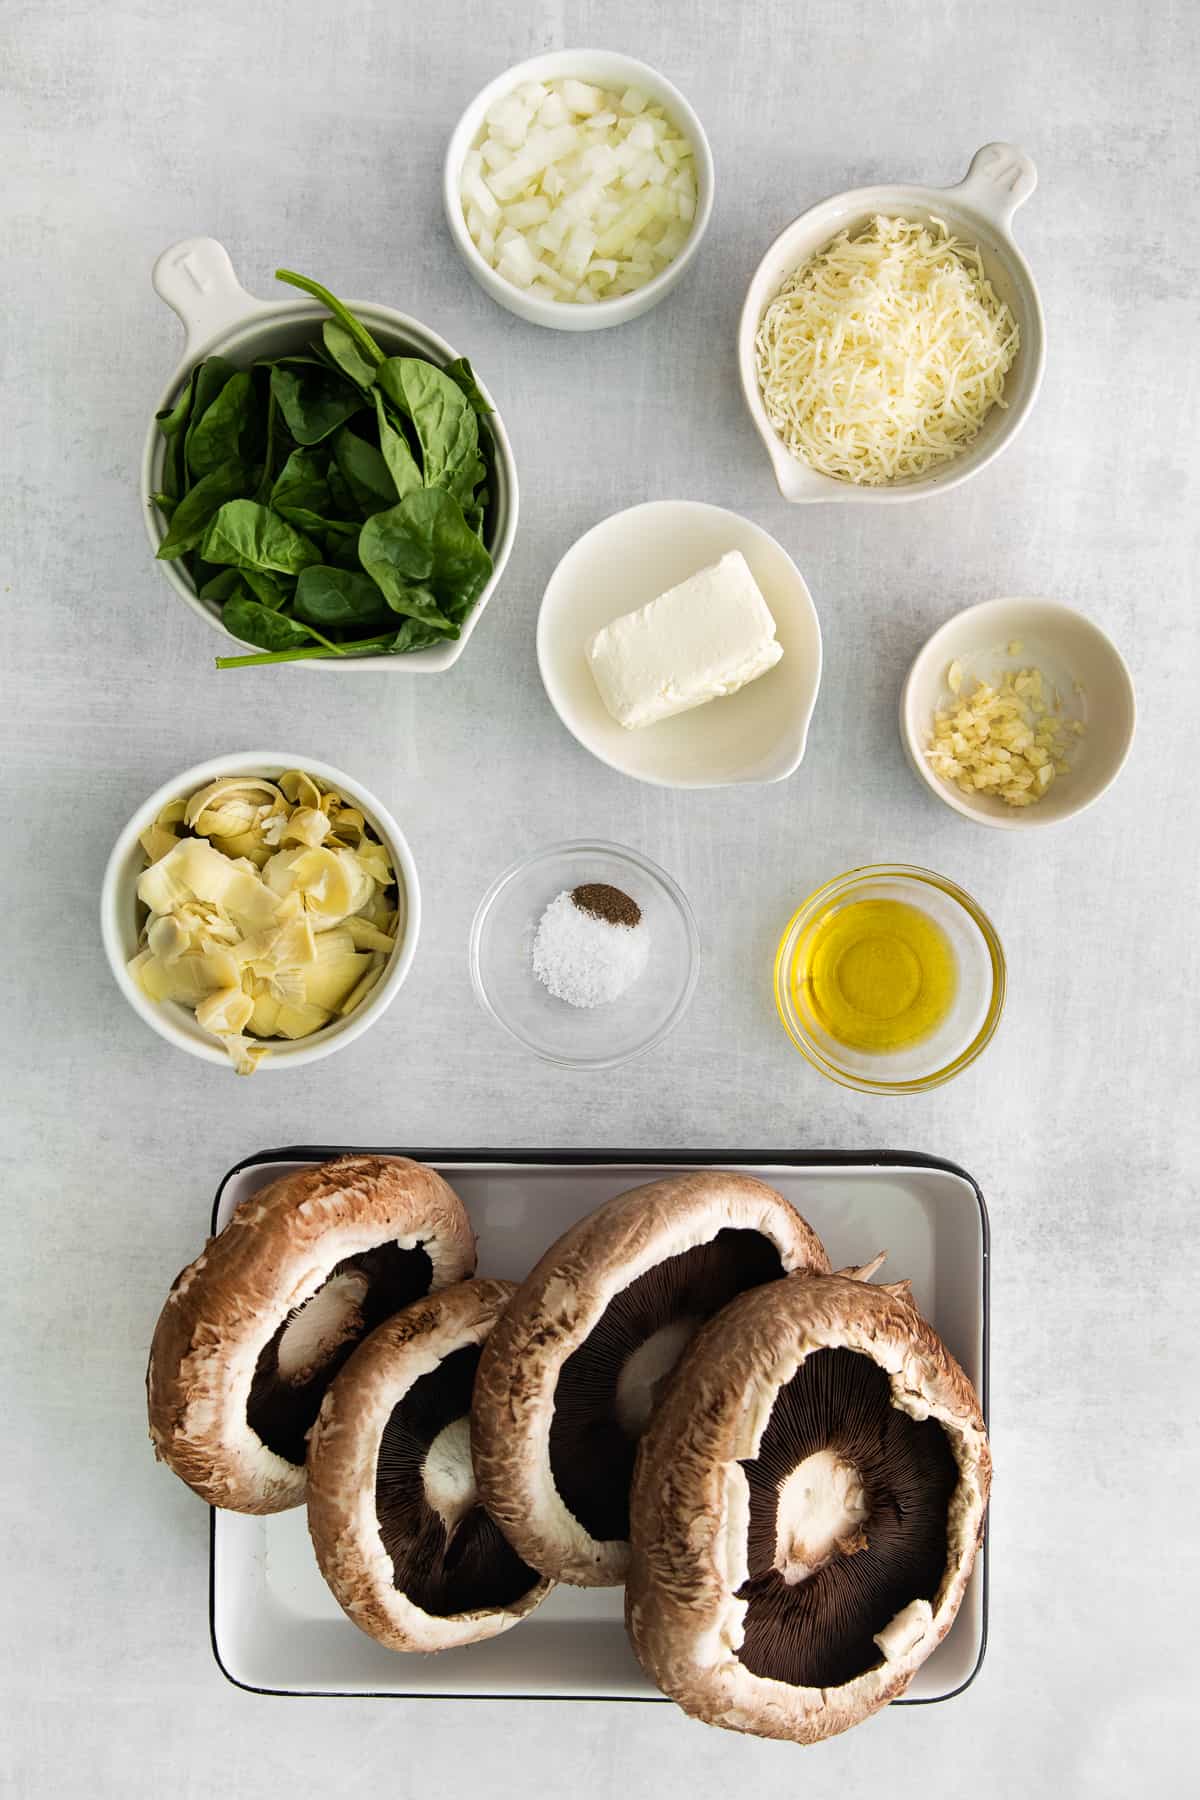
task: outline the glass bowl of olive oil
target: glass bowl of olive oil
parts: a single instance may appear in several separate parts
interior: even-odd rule
[[[897,1094],[925,1091],[952,1078],[978,1057],[995,1032],[1005,1002],[1006,966],[997,931],[974,899],[949,879],[917,867],[884,864],[855,869],[830,881],[806,899],[789,920],[777,950],[774,975],[777,1010],[790,1038],[809,1062],[835,1082],[866,1092]]]

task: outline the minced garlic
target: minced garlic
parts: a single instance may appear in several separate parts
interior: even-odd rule
[[[947,670],[946,684],[955,699],[951,707],[935,712],[933,738],[926,754],[935,773],[954,783],[964,794],[988,793],[1014,807],[1030,806],[1045,796],[1055,778],[1069,772],[1068,753],[1073,740],[1085,732],[1083,721],[1063,718],[1060,692],[1035,668],[1007,670],[996,687],[979,681],[969,695],[963,694],[963,666],[956,659]]]

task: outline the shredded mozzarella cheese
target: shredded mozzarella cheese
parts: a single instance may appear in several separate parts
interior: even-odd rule
[[[790,452],[824,475],[862,485],[880,485],[920,476],[955,457],[974,439],[993,404],[1004,406],[1003,383],[1019,348],[1019,331],[1010,309],[993,291],[977,248],[952,237],[940,219],[927,223],[877,216],[853,235],[846,230],[786,280],[763,314],[755,343],[759,381],[768,418]]]

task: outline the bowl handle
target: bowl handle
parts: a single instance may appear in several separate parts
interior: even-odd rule
[[[963,180],[949,191],[999,226],[1007,228],[1014,213],[1033,193],[1037,184],[1037,170],[1030,157],[1017,146],[1006,142],[992,142],[977,151]]]
[[[268,305],[243,290],[235,275],[229,255],[220,242],[208,237],[193,237],[174,244],[159,256],[152,269],[152,283],[157,293],[176,313],[186,329],[185,360],[190,360],[202,344]]]

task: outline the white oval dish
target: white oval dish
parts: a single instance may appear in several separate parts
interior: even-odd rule
[[[676,287],[697,254],[711,216],[714,193],[714,171],[711,149],[701,122],[683,95],[663,76],[646,64],[615,51],[587,49],[557,51],[534,57],[505,71],[477,94],[459,119],[448,144],[443,173],[443,201],[449,229],[460,255],[477,284],[499,304],[527,322],[559,330],[585,332],[622,324],[646,313]],[[465,222],[460,193],[461,166],[481,129],[488,110],[524,82],[573,78],[609,88],[637,87],[665,107],[692,142],[697,181],[697,207],[691,232],[678,257],[656,277],[633,293],[590,305],[545,300],[514,286],[489,265],[471,238]]]
[[[564,725],[586,749],[617,771],[662,787],[695,788],[778,781],[792,774],[802,760],[820,683],[822,656],[820,625],[809,590],[788,553],[762,528],[727,509],[692,501],[647,502],[611,516],[579,538],[556,567],[543,597],[537,625],[537,659],[546,693]],[[619,726],[604,707],[586,658],[585,646],[597,629],[638,608],[734,549],[742,551],[775,620],[784,656],[769,672],[732,695],[634,732]]]
[[[976,153],[962,182],[945,189],[899,184],[861,188],[833,196],[804,212],[775,239],[752,278],[739,323],[738,360],[742,389],[752,420],[768,452],[781,495],[790,502],[900,503],[948,491],[984,468],[1016,435],[1032,407],[1041,384],[1045,358],[1045,324],[1036,283],[1010,232],[1012,216],[1038,185],[1031,158],[1013,144],[988,143]],[[787,450],[768,419],[759,388],[754,342],[764,310],[788,276],[846,229],[858,229],[877,214],[918,220],[941,219],[953,234],[978,247],[988,277],[998,296],[1010,306],[1020,331],[1020,348],[1004,383],[1005,406],[992,407],[976,439],[957,456],[926,476],[885,486],[861,486],[822,475]]]
[[[160,397],[156,411],[167,407],[176,398],[185,377],[200,359],[218,353],[245,367],[259,358],[294,351],[313,336],[313,326],[328,316],[320,306],[290,289],[296,298],[265,303],[240,286],[225,248],[212,238],[191,238],[174,245],[160,255],[151,274],[155,290],[180,318],[186,332],[183,356]],[[493,410],[488,420],[496,449],[492,528],[487,546],[494,562],[492,574],[456,640],[406,655],[370,657],[334,656],[306,659],[301,667],[417,674],[440,673],[458,660],[502,575],[515,537],[518,515],[518,486],[511,444],[490,394],[476,371],[479,388]],[[451,346],[419,321],[387,307],[352,301],[347,303],[387,351],[419,354],[441,366],[458,356]],[[152,416],[144,445],[141,470],[143,516],[152,552],[157,553],[166,526],[150,498],[159,485],[166,444]],[[164,561],[156,564],[178,595],[229,643],[242,644],[222,625],[219,606],[200,599],[180,562]]]
[[[407,977],[418,943],[421,906],[417,872],[408,843],[394,819],[371,792],[336,768],[309,757],[251,750],[210,759],[171,778],[146,800],[120,832],[106,866],[101,889],[101,929],[105,951],[117,985],[136,1013],[169,1043],[212,1064],[232,1068],[226,1051],[181,1003],[155,1003],[130,975],[127,964],[137,951],[138,930],[136,883],[147,864],[138,838],[170,800],[193,793],[219,777],[231,775],[259,776],[273,781],[290,769],[300,769],[354,801],[389,851],[403,893],[404,933],[374,989],[350,1015],[301,1040],[269,1040],[270,1050],[255,1072],[292,1069],[318,1060],[350,1044],[383,1014]]]
[[[1092,620],[1060,603],[1032,598],[1000,598],[965,609],[943,624],[918,652],[905,681],[900,702],[900,737],[912,768],[931,793],[962,816],[984,826],[1014,830],[1057,823],[1089,807],[1115,781],[1132,747],[1136,721],[1136,700],[1130,671],[1116,646]],[[932,737],[934,712],[952,699],[945,679],[951,662],[961,661],[966,692],[978,680],[993,681],[1000,671],[1016,666],[1039,668],[1062,694],[1066,716],[1082,718],[1087,728],[1070,757],[1070,771],[1054,781],[1044,798],[1032,806],[1013,808],[991,795],[966,794],[932,770],[924,753]],[[1009,654],[1009,643],[1020,643],[1021,651]]]

